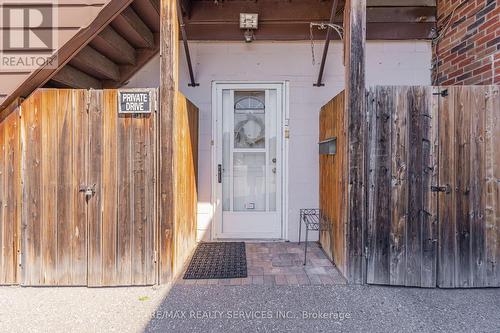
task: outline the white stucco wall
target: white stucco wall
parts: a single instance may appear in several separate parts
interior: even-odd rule
[[[288,235],[290,241],[296,241],[298,237],[298,217],[300,208],[311,208],[318,207],[318,155],[317,151],[318,133],[318,117],[320,108],[344,88],[344,68],[342,62],[342,46],[338,41],[331,45],[324,77],[325,86],[320,88],[313,87],[318,72],[322,49],[322,43],[316,43],[316,66],[312,65],[311,46],[309,42],[256,42],[249,44],[241,42],[191,42],[190,47],[196,79],[200,86],[195,88],[188,87],[188,72],[185,63],[185,56],[181,55],[181,65],[179,69],[180,89],[200,110],[199,148],[198,225],[198,235],[200,239],[209,239],[212,214],[210,165],[211,161],[211,82],[215,80],[260,81],[289,81],[290,88],[289,125],[290,130],[288,171],[289,175],[288,192]],[[367,85],[430,85],[431,50],[430,43],[425,41],[404,41],[399,42],[367,42]],[[159,57],[157,57],[130,81],[128,87],[155,87],[159,85]]]

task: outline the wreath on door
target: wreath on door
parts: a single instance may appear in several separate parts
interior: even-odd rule
[[[241,144],[246,146],[251,147],[261,142],[265,139],[265,125],[262,119],[259,118],[254,115],[250,114],[246,119],[237,123],[235,127],[235,140]]]

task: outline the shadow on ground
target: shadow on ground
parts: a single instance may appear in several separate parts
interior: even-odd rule
[[[146,332],[222,332],[287,331],[303,332],[307,331],[394,332],[496,332],[500,331],[500,289],[460,290],[425,289],[372,286],[270,286],[192,286],[176,285],[160,305],[145,329]]]

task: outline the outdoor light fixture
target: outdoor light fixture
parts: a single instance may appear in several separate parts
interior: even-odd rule
[[[255,38],[254,34],[254,30],[258,29],[258,14],[242,13],[240,13],[240,29],[245,29],[244,35],[245,41],[245,42],[249,43],[253,41]]]

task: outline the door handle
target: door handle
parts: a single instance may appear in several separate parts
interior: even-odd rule
[[[96,191],[96,184],[93,184],[91,187],[83,185],[80,186],[79,191],[79,192],[84,193],[85,197],[87,201],[93,196],[95,195]]]
[[[220,164],[218,164],[218,183],[222,183],[222,165]]]

